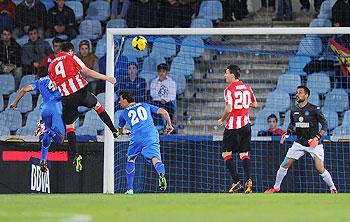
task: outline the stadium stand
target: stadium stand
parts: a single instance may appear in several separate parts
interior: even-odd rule
[[[101,22],[98,20],[88,20],[86,19],[82,21],[79,26],[79,31],[80,35],[75,38],[86,38],[91,40],[95,40],[102,36],[102,29]]]
[[[279,90],[287,92],[289,94],[294,94],[296,90],[296,86],[302,85],[301,84],[301,79],[299,75],[298,75],[283,74],[278,77],[277,88]]]
[[[15,91],[15,82],[14,78],[12,74],[1,74],[0,77],[0,94],[4,95],[8,95]]]
[[[11,135],[10,134],[10,129],[8,127],[4,126],[1,125],[0,128],[0,135],[7,136]]]
[[[80,1],[66,1],[65,4],[66,6],[71,8],[74,12],[75,16],[75,20],[78,22],[82,21],[84,16],[83,5]]]
[[[14,110],[8,109],[0,113],[0,122],[3,124],[1,125],[7,127],[11,130],[9,131],[15,131],[20,128],[22,127],[22,118],[21,114],[18,110]]]
[[[333,90],[326,94],[324,105],[324,109],[326,109],[325,107],[329,107],[327,108],[330,109],[337,111],[335,112],[342,112],[349,109],[349,97],[345,90],[344,89],[334,88]]]
[[[91,1],[87,10],[87,14],[86,19],[96,20],[101,21],[106,21],[110,16],[110,6],[108,2],[106,1]]]
[[[1,112],[4,108],[4,103],[3,96],[4,95],[0,94],[0,110]]]
[[[204,18],[212,20],[218,20],[223,18],[223,10],[222,3],[219,1],[202,1],[199,9],[198,18]]]
[[[170,37],[161,37],[155,39],[153,44],[152,51],[151,55],[156,55],[161,57],[168,58],[172,57],[176,55],[176,42],[174,38]]]
[[[97,130],[95,128],[88,126],[82,126],[76,129],[76,135],[79,136],[97,136]]]
[[[36,77],[33,73],[32,75],[24,75],[21,80],[19,87],[19,89],[20,89],[30,84],[35,81]],[[29,93],[33,94],[36,94],[37,92],[38,91],[34,90]]]
[[[328,74],[323,72],[319,72],[321,73],[314,73],[308,76],[307,85],[307,86],[313,93],[318,94],[324,94],[331,90],[331,82]]]
[[[176,75],[182,75],[187,78],[191,78],[193,76],[195,68],[195,64],[193,58],[187,56],[179,55],[174,58],[173,58],[170,70],[170,72],[173,76]]]
[[[16,109],[20,111],[22,113],[26,113],[32,110],[33,109],[33,105],[32,96],[31,94],[25,94],[18,104]],[[7,108],[8,109],[10,109],[10,106],[11,104],[15,99],[18,93],[16,92],[15,92],[11,94],[9,98],[9,102]]]

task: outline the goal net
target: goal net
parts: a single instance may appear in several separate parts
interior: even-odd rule
[[[107,75],[115,75],[118,83],[114,86],[106,84],[106,110],[115,115],[115,125],[117,125],[121,110],[117,94],[119,90],[131,90],[136,98],[136,102],[146,102],[166,108],[170,113],[177,133],[170,135],[164,135],[165,120],[154,116],[154,122],[160,134],[162,158],[166,168],[166,176],[169,184],[167,192],[227,192],[232,182],[225,169],[220,150],[224,127],[217,127],[217,121],[221,116],[225,105],[223,92],[227,85],[224,76],[225,68],[232,63],[241,67],[241,80],[252,87],[260,107],[249,112],[252,126],[252,174],[255,191],[260,192],[273,185],[276,172],[293,140],[291,137],[283,146],[278,143],[280,136],[268,133],[268,117],[273,114],[277,119],[277,127],[286,130],[289,123],[290,108],[295,104],[294,94],[297,86],[304,85],[311,89],[310,102],[320,107],[328,122],[328,133],[323,139],[325,150],[325,166],[332,175],[337,186],[344,192],[350,191],[350,168],[348,142],[350,133],[349,88],[349,39],[350,28],[275,28],[153,29],[149,29],[107,29]],[[125,172],[128,137],[122,137],[114,143],[109,131],[105,129],[104,193],[120,193],[126,190]],[[296,192],[325,192],[327,187],[315,170],[311,157],[305,155],[290,170],[282,185],[283,191]],[[153,167],[140,156],[137,160],[134,186],[135,192],[158,192],[157,175]],[[169,67],[167,78],[174,82],[175,88],[159,85],[157,66],[164,63]],[[132,38],[139,35],[144,36],[148,42],[146,50],[139,52],[133,49],[131,45]],[[244,178],[240,160],[236,155],[235,164],[241,178]]]

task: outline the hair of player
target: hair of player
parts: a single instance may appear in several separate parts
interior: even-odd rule
[[[162,70],[164,70],[168,71],[169,69],[168,65],[166,63],[162,63],[157,66],[157,70],[158,72]]]
[[[136,67],[138,71],[138,66],[137,62],[133,61],[132,61],[128,63],[128,67],[132,65],[136,66]]]
[[[274,114],[272,114],[267,117],[267,121],[268,123],[270,119],[274,118],[276,121],[277,123],[278,121],[277,116]]]
[[[61,43],[65,42],[61,39],[56,37],[52,40],[52,44],[54,45],[56,43]]]
[[[7,32],[11,33],[12,35],[12,29],[10,27],[6,26],[7,27],[4,27],[2,32],[6,31]]]
[[[305,93],[309,96],[307,97],[310,97],[310,91],[308,87],[304,86],[298,86],[297,89],[304,89]]]
[[[135,101],[135,99],[133,94],[131,93],[133,92],[127,91],[121,91],[117,94],[120,96],[124,99],[126,99],[128,103],[136,102]]]
[[[38,28],[35,26],[30,26],[28,30],[28,33],[35,30],[38,31]]]
[[[227,70],[228,68],[230,72],[231,73],[235,75],[235,79],[239,79],[240,77],[240,68],[236,65],[230,64],[232,65],[227,66]]]
[[[69,52],[71,50],[75,51],[74,50],[74,45],[73,44],[69,42],[66,42],[62,44],[61,49],[63,52]]]

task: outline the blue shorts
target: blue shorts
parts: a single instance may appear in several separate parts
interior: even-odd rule
[[[129,147],[128,148],[127,155],[128,159],[132,159],[136,157],[140,154],[141,154],[145,157],[148,162],[151,162],[152,158],[155,157],[161,160],[160,150],[160,146],[159,141],[155,140],[153,141],[148,141],[136,142],[130,141]]]
[[[65,135],[65,126],[63,121],[62,112],[62,103],[60,102],[51,102],[53,103],[48,103],[44,104],[44,102],[41,106],[41,116],[44,121],[45,125],[45,128],[50,128],[60,135]]]

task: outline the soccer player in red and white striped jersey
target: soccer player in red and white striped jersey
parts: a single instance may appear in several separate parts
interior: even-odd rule
[[[226,81],[230,85],[224,90],[225,104],[225,109],[223,115],[218,121],[218,125],[224,125],[226,120],[224,135],[223,136],[223,145],[221,150],[223,159],[224,159],[226,166],[231,175],[233,182],[231,189],[228,191],[231,193],[241,190],[243,188],[239,179],[236,171],[234,168],[232,153],[239,153],[243,165],[245,176],[245,193],[252,193],[252,181],[250,175],[250,156],[249,156],[251,137],[251,131],[249,115],[249,108],[256,108],[258,105],[252,89],[246,84],[239,79],[241,73],[240,68],[236,65],[229,65],[225,71],[225,77]]]
[[[102,121],[109,127],[112,132],[114,137],[118,137],[118,131],[114,126],[110,117],[107,113],[104,108],[97,100],[96,96],[89,92],[87,86],[88,82],[83,77],[80,72],[82,72],[87,75],[94,78],[104,80],[114,84],[116,83],[116,79],[99,73],[86,67],[84,63],[76,56],[74,54],[74,47],[70,42],[62,44],[62,52],[56,55],[55,59],[52,60],[49,66],[49,76],[54,85],[58,88],[62,95],[62,107],[63,117],[66,127],[67,137],[70,148],[76,151],[75,163],[77,172],[81,172],[82,168],[80,161],[82,158],[77,149],[75,132],[74,127],[74,123],[79,115],[78,110],[78,106],[84,106],[88,108],[93,108],[97,113]]]

